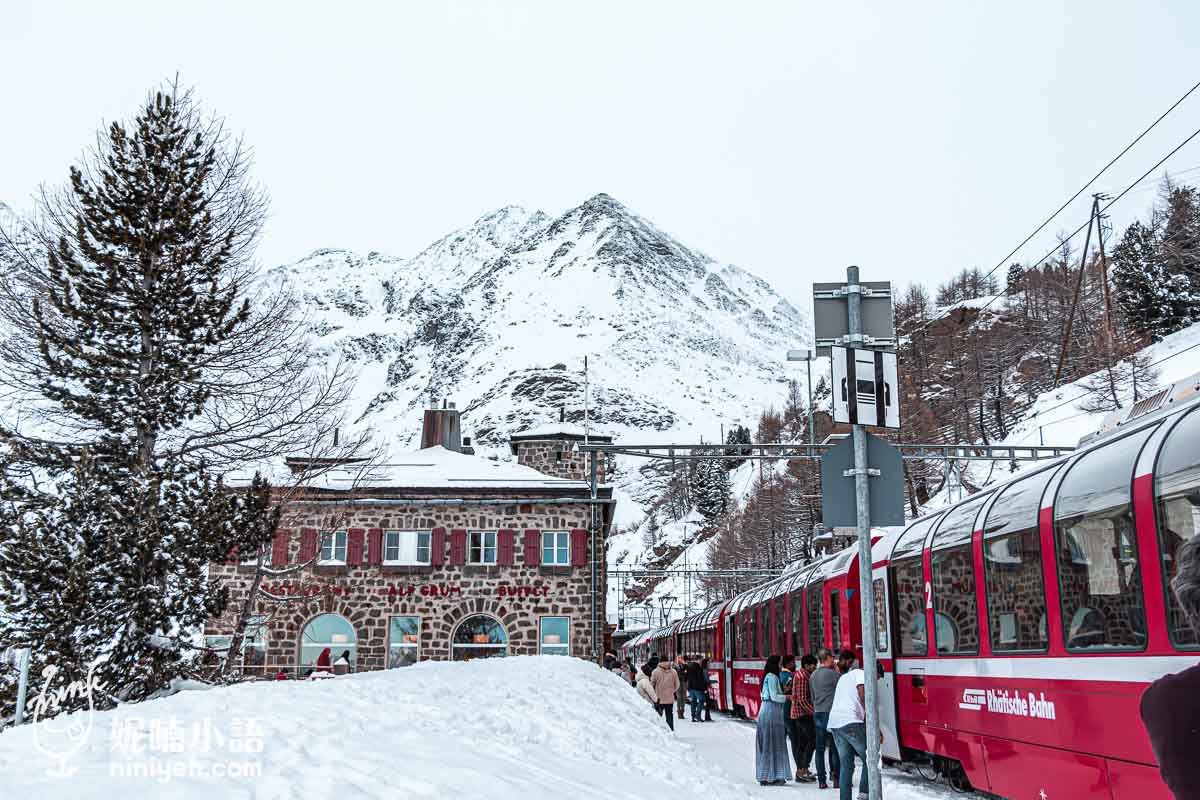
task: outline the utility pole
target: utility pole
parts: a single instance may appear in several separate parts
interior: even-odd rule
[[[1106,256],[1104,242],[1104,216],[1100,214],[1098,205],[1100,201],[1109,199],[1105,194],[1094,194],[1094,201],[1098,222],[1098,244],[1100,260],[1100,268],[1105,312],[1103,329],[1105,334],[1106,344],[1109,350],[1108,358],[1112,360],[1113,341],[1111,297]]]
[[[879,771],[880,757],[880,731],[877,701],[877,640],[873,583],[870,526],[870,495],[866,432],[861,424],[852,425],[856,505],[863,657],[867,757],[864,767],[868,768],[869,800],[882,800],[881,776]],[[849,266],[847,270],[848,338],[853,346],[863,342],[861,312],[861,290],[858,266]]]
[[[1086,267],[1086,262],[1092,227],[1099,214],[1099,203],[1098,196],[1094,196],[1092,209],[1090,213],[1087,231],[1081,257],[1079,273],[1074,287],[1073,294],[1061,346],[1059,360],[1054,379],[1054,389],[1059,386],[1064,366],[1072,330],[1074,313],[1076,308]]]

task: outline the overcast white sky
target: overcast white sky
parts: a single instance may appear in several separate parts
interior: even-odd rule
[[[860,264],[864,278],[936,282],[964,265],[989,268],[1200,76],[1200,2],[1193,0],[1122,2],[696,2],[276,2],[0,2],[0,77],[4,86],[0,131],[0,200],[24,210],[40,182],[59,182],[103,121],[131,115],[147,88],[177,73],[256,148],[258,177],[272,193],[272,216],[259,254],[267,265],[293,260],[320,246],[408,255],[492,208],[513,203],[558,213],[603,190],[692,246],[756,272],[807,306],[811,280],[836,279],[850,262]],[[1116,191],[1200,125],[1200,90],[1097,185]],[[1023,254],[1034,259],[1053,244],[1053,232],[1087,220],[1083,200]],[[1113,209],[1118,229],[1152,199],[1147,188]],[[1200,166],[1200,137],[1168,164],[1177,171]]]

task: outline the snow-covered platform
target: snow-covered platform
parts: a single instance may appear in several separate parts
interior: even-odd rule
[[[694,752],[714,771],[728,781],[739,785],[738,796],[786,798],[793,797],[807,797],[837,800],[839,791],[832,789],[821,790],[814,784],[789,783],[786,787],[760,786],[755,782],[755,740],[756,730],[753,722],[736,720],[724,715],[713,715],[714,723],[696,723],[676,720],[676,737],[683,745],[682,749]],[[914,775],[910,775],[888,767],[884,772],[883,792],[885,800],[943,800],[958,795],[944,784],[932,784]],[[714,798],[722,796],[713,794],[704,796]]]

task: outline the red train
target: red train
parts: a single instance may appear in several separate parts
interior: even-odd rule
[[[1200,657],[1200,637],[1190,628],[1169,588],[1177,548],[1197,533],[1200,516],[1200,374],[1135,405],[1111,429],[1071,455],[1030,470],[873,542],[872,568],[879,657],[886,673],[879,693],[884,757],[946,775],[955,786],[1031,800],[1107,797],[1113,800],[1169,800],[1138,712],[1141,693],[1155,678],[1193,666]],[[756,716],[761,672],[767,654],[848,648],[861,651],[858,549],[852,547],[664,628],[647,632],[624,645],[624,654],[641,664],[650,653],[707,655],[715,682],[711,695],[722,709]]]

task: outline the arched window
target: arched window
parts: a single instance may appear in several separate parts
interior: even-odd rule
[[[1168,631],[1177,649],[1195,649],[1200,646],[1200,633],[1192,629],[1170,585],[1177,573],[1177,550],[1200,530],[1200,455],[1194,443],[1200,438],[1200,413],[1193,410],[1171,430],[1159,454],[1155,472],[1155,489],[1161,566],[1166,596]]]
[[[482,615],[476,615],[467,618],[459,624],[452,637],[452,661],[467,661],[480,658],[501,657],[508,655],[507,635],[503,626],[493,617]]]
[[[302,668],[316,664],[322,651],[328,648],[330,652],[330,663],[335,662],[347,652],[350,666],[352,670],[356,662],[356,636],[353,626],[344,618],[336,614],[322,614],[310,620],[301,633],[299,661]]]
[[[1146,646],[1146,615],[1137,550],[1137,531],[1134,523],[1131,487],[1134,465],[1143,446],[1154,430],[1152,426],[1086,451],[1066,471],[1054,503],[1056,545],[1061,614],[1068,650],[1141,649]]]

